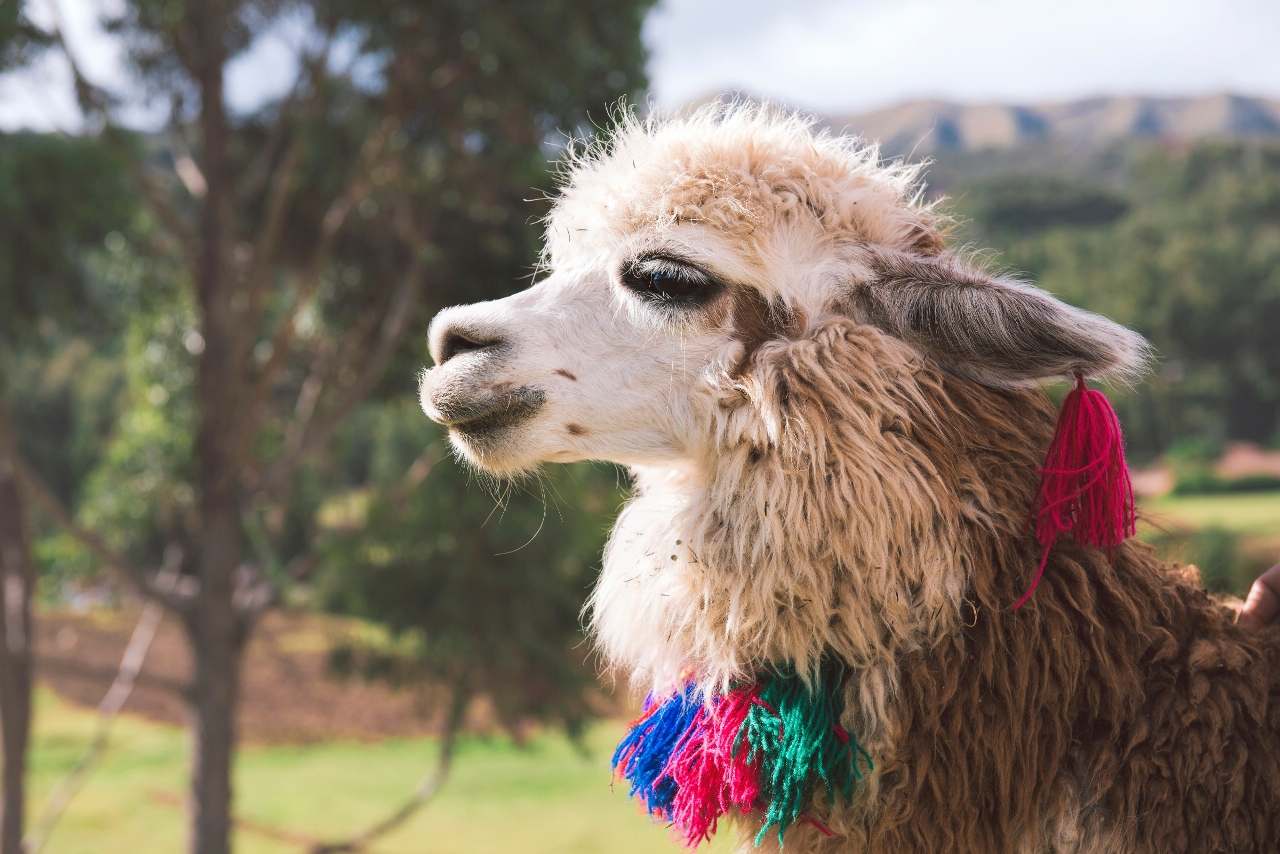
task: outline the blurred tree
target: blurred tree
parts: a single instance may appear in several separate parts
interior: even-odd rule
[[[25,754],[29,731],[32,669],[32,600],[37,576],[24,490],[19,482],[19,454],[48,463],[63,494],[72,491],[72,482],[92,465],[86,440],[70,460],[64,454],[75,426],[53,420],[28,430],[28,415],[48,407],[58,395],[42,381],[92,350],[83,335],[106,332],[105,313],[94,298],[83,258],[88,247],[100,246],[106,234],[130,221],[132,204],[120,163],[93,141],[32,134],[0,136],[0,332],[0,601],[0,725],[4,764],[3,799],[0,803],[0,853],[18,854],[23,831]],[[0,23],[0,38],[15,29],[11,21]],[[86,195],[65,193],[66,186],[82,187]]]
[[[31,556],[26,512],[13,458],[13,432],[3,407],[4,381],[0,372],[0,854],[20,854],[25,816],[25,776],[31,712],[32,662],[31,598],[35,584],[35,568]],[[49,43],[47,37],[31,24],[19,3],[0,5],[0,71],[24,64]],[[11,192],[1,223],[6,233],[12,228],[14,210]],[[11,336],[15,333],[13,319],[0,312],[0,335]],[[0,283],[0,296],[16,283],[5,280]],[[6,188],[6,176],[0,176],[0,188]]]
[[[89,549],[179,616],[192,643],[194,672],[190,695],[194,747],[192,851],[213,854],[228,851],[234,713],[241,652],[256,616],[276,599],[280,583],[313,563],[307,552],[314,496],[297,488],[302,472],[367,395],[400,393],[424,356],[405,337],[445,303],[501,295],[533,264],[537,235],[520,200],[548,185],[546,159],[557,130],[588,127],[588,113],[644,85],[639,27],[650,0],[616,3],[580,0],[530,4],[492,0],[295,0],[126,0],[109,28],[121,41],[151,103],[168,107],[168,126],[142,144],[118,126],[119,99],[86,79],[57,31],[48,34],[71,60],[78,97],[103,146],[127,158],[134,184],[159,232],[126,248],[148,261],[160,291],[129,328],[128,409],[79,521],[30,468],[23,478],[44,509]],[[245,114],[229,108],[224,87],[228,65],[266,35],[301,32],[296,82],[287,94]],[[185,582],[164,590],[154,580],[165,543],[183,546]],[[400,381],[378,385],[393,361]]]
[[[527,723],[559,723],[575,738],[592,714],[587,695],[596,678],[583,643],[579,616],[606,538],[608,521],[623,499],[619,478],[613,466],[558,466],[531,482],[507,486],[499,505],[468,468],[447,455],[443,431],[423,418],[414,401],[401,400],[366,409],[349,426],[348,433],[369,436],[366,486],[329,502],[321,515],[328,525],[324,561],[317,578],[319,600],[327,609],[371,620],[389,629],[389,641],[354,635],[334,648],[331,664],[339,674],[379,680],[429,694],[428,710],[444,708],[441,760],[408,805],[392,815],[400,822],[435,792],[448,772],[453,740],[471,699],[486,697],[500,724],[520,739]],[[372,831],[356,838],[367,843]],[[378,833],[395,826],[384,822]]]
[[[429,436],[426,452],[370,493],[356,515],[336,524],[317,583],[325,608],[378,621],[406,643],[389,647],[346,645],[335,656],[339,670],[396,681],[434,685],[458,694],[463,702],[481,694],[491,700],[500,723],[514,732],[531,720],[560,721],[575,735],[589,716],[584,695],[595,674],[583,666],[585,651],[571,649],[581,637],[579,615],[607,534],[607,522],[623,498],[613,466],[561,466],[524,485],[510,485],[499,501],[473,481],[475,474],[443,451],[443,435],[409,405],[388,405],[376,413],[375,428]]]

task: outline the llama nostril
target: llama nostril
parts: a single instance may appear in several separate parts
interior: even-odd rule
[[[440,350],[437,360],[437,364],[442,365],[457,355],[464,352],[491,349],[499,347],[505,343],[501,337],[472,330],[467,330],[455,327],[447,330],[441,339]]]

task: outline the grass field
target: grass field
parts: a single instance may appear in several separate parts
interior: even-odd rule
[[[627,799],[624,785],[610,786],[609,755],[623,728],[619,722],[598,725],[588,736],[586,757],[555,734],[534,738],[527,748],[517,748],[506,738],[466,739],[459,747],[452,775],[441,794],[399,831],[371,847],[372,854],[642,854],[678,851],[664,827],[656,826]],[[427,738],[365,743],[328,743],[302,747],[249,747],[240,752],[236,769],[237,815],[253,824],[304,837],[342,838],[380,818],[404,798],[434,758],[435,744]],[[187,762],[186,737],[180,728],[122,716],[103,763],[67,811],[45,850],[49,854],[167,854],[183,850],[185,819],[181,806]],[[30,793],[35,806],[80,753],[89,738],[94,715],[43,690],[38,697]],[[236,837],[238,854],[294,854],[305,849],[305,839],[292,843],[266,837],[261,830],[240,829]],[[724,852],[729,848],[727,837],[705,850]]]
[[[1169,497],[1143,502],[1142,507],[1149,514],[1151,521],[1168,526],[1201,529],[1208,527],[1218,527],[1239,535],[1248,536],[1280,537],[1280,493],[1276,492],[1245,493]]]
[[[1194,564],[1201,570],[1202,581],[1211,591],[1244,597],[1256,577],[1269,566],[1280,561],[1280,491],[1207,495],[1173,496],[1142,502],[1143,518],[1138,535],[1154,544],[1163,558]]]
[[[1193,563],[1201,570],[1201,581],[1213,592],[1244,596],[1258,575],[1273,563],[1280,562],[1280,492],[1174,495],[1142,503],[1143,517],[1137,533],[1151,543],[1166,560]]]

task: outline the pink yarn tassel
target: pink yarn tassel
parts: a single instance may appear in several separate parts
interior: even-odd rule
[[[745,812],[753,808],[762,795],[761,770],[759,758],[751,761],[752,746],[746,741],[745,722],[750,708],[759,701],[761,683],[755,682],[738,688],[726,696],[716,709],[716,726],[710,747],[724,770],[724,783],[721,789],[721,807],[725,813],[735,806]]]
[[[671,807],[671,820],[683,835],[688,846],[695,847],[715,832],[719,818],[734,808],[749,811],[761,796],[759,760],[751,761],[751,747],[741,734],[747,713],[759,693],[760,683],[750,683],[737,688],[716,701],[711,709],[702,708],[671,756],[664,771],[677,783],[677,792]]]
[[[1041,485],[1029,524],[1034,524],[1035,535],[1043,550],[1037,573],[1029,589],[1012,608],[1018,609],[1031,597],[1039,583],[1052,548],[1059,534],[1070,531],[1078,542],[1110,550],[1135,533],[1136,519],[1133,490],[1124,456],[1122,431],[1116,413],[1103,393],[1088,388],[1082,375],[1076,373],[1076,386],[1064,400],[1041,474]]]

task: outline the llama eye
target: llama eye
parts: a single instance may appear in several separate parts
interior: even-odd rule
[[[647,300],[660,303],[696,303],[711,292],[714,284],[713,280],[700,270],[662,258],[649,258],[633,263],[623,271],[621,278],[623,285]]]

